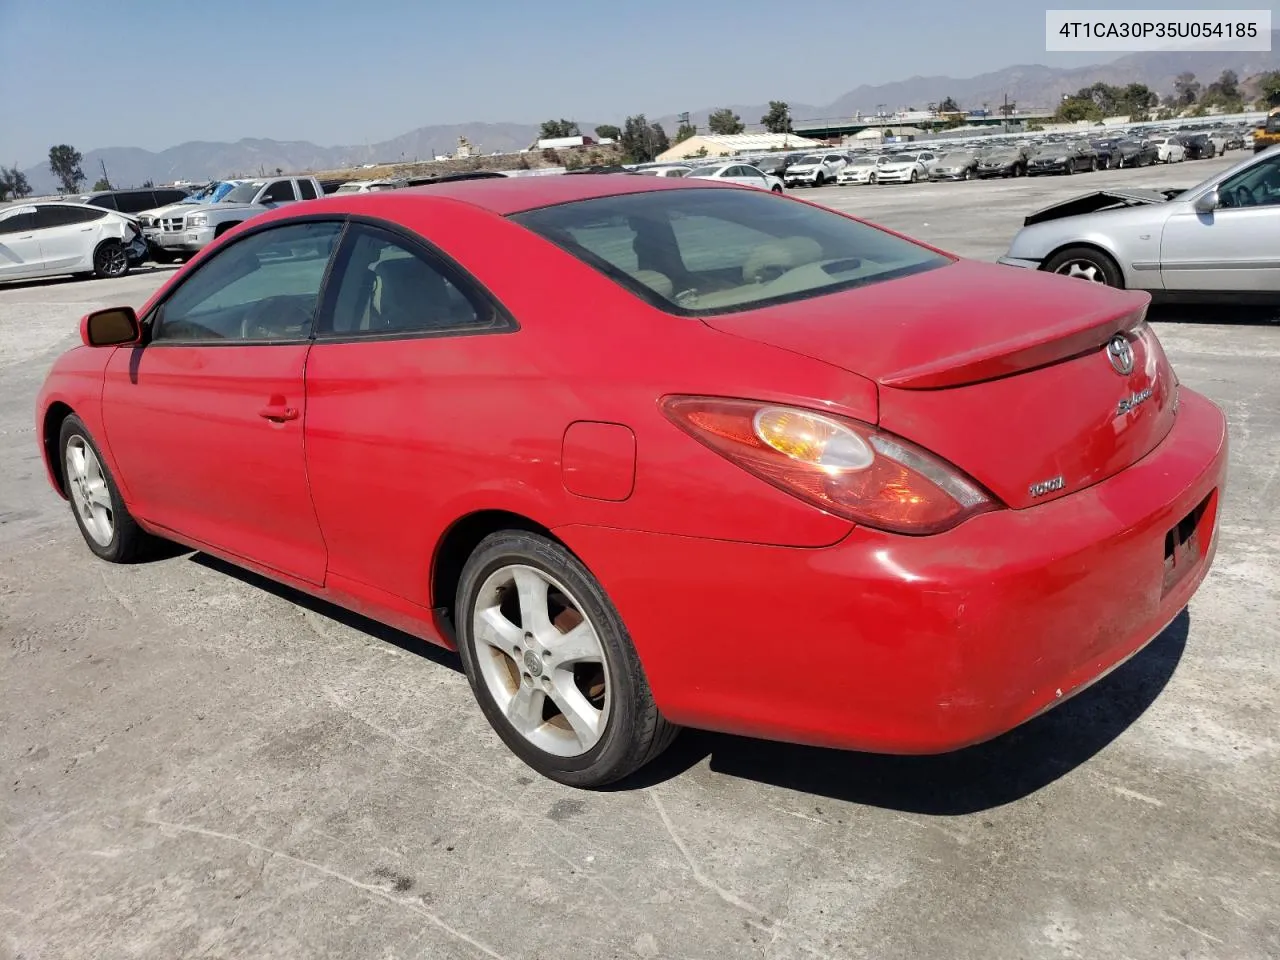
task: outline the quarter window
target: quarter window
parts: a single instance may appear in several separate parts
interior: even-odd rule
[[[373,227],[352,225],[340,263],[331,327],[321,336],[389,336],[460,331],[504,325],[494,310],[479,297],[467,293],[444,264],[409,246],[391,234]]]
[[[328,262],[343,225],[338,222],[310,222],[289,224],[252,234],[224,249],[195,271],[160,308],[152,340],[160,342],[295,341],[309,336]]]

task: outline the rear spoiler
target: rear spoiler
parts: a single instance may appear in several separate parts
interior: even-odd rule
[[[1134,188],[1101,190],[1058,203],[1034,212],[1024,219],[1025,226],[1063,218],[1107,210],[1166,202],[1184,191],[1185,188],[1171,188],[1149,189]]]

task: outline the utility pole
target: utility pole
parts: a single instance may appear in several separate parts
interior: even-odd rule
[[[112,189],[111,186],[105,165],[105,161],[100,157],[100,162],[103,175],[103,180],[107,185],[107,189]]]

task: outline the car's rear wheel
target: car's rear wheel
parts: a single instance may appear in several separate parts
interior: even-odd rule
[[[80,530],[89,548],[100,558],[117,563],[128,563],[139,558],[151,542],[151,538],[135,522],[121,498],[118,488],[82,421],[72,413],[63,420],[59,436],[63,485]]]
[[[638,657],[620,617],[599,583],[575,556],[557,542],[530,532],[514,530],[492,534],[479,544],[463,568],[456,599],[458,645],[468,679],[485,716],[509,748],[534,770],[551,779],[576,787],[599,787],[625,777],[661,753],[679,730],[659,715]]]
[[[94,275],[100,278],[113,278],[125,276],[129,271],[129,264],[127,252],[124,246],[120,241],[113,239],[108,239],[99,244],[93,254]]]
[[[1123,287],[1123,276],[1118,265],[1111,257],[1101,251],[1088,247],[1073,247],[1062,250],[1047,260],[1043,266],[1044,271],[1118,288]]]

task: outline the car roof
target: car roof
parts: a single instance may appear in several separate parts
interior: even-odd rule
[[[406,198],[414,196],[447,198],[469,204],[503,216],[543,207],[603,197],[677,189],[713,189],[705,183],[692,183],[680,178],[667,178],[628,176],[554,176],[546,176],[469,180],[407,188],[382,195],[388,203],[403,202]]]

